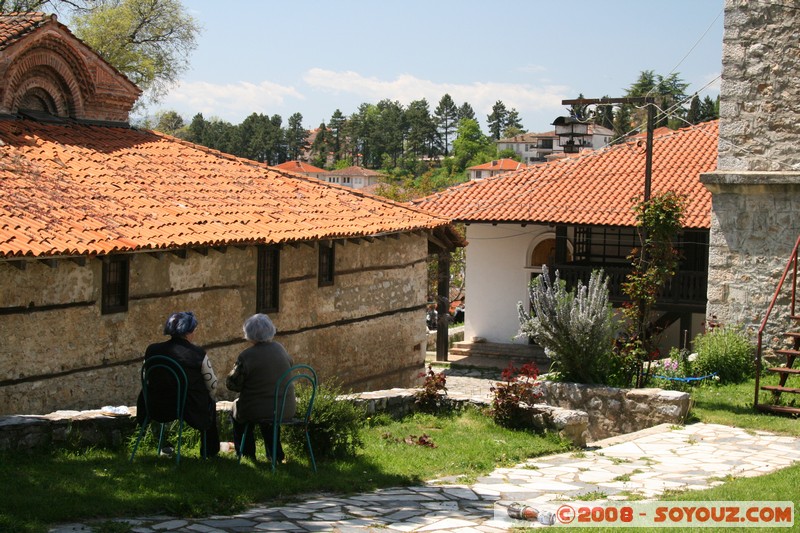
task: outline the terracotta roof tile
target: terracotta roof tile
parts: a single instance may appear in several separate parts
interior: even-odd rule
[[[491,161],[483,164],[470,167],[468,170],[483,170],[506,171],[513,171],[526,168],[526,165],[515,160],[502,158],[498,160]]]
[[[19,12],[0,14],[0,50],[4,49],[47,22],[55,19],[55,15],[48,15],[42,12]]]
[[[308,163],[296,160],[291,161],[287,161],[278,165],[274,165],[273,168],[289,171],[307,174],[312,173],[323,173],[327,172],[326,170],[315,166]]]
[[[379,177],[384,175],[382,173],[372,170],[357,166],[351,166],[345,168],[332,171],[326,172],[325,176],[351,176],[374,177]]]
[[[410,206],[224,154],[154,132],[122,128],[76,124],[45,124],[28,120],[0,119],[0,256],[90,255],[121,251],[246,243],[266,243],[365,236],[438,227],[448,222]]]
[[[635,225],[632,199],[643,195],[645,167],[645,146],[641,140],[583,153],[578,157],[558,160],[503,175],[465,183],[413,202],[417,206],[455,221],[478,222],[529,222],[628,226]],[[717,161],[718,120],[663,134],[654,138],[651,190],[653,194],[670,190],[686,195],[689,200],[682,225],[689,228],[710,228],[711,194],[700,182],[699,174],[715,170]]]

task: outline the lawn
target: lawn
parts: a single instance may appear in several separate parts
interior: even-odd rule
[[[449,416],[413,415],[397,422],[381,416],[370,419],[362,432],[365,447],[352,459],[318,460],[319,473],[311,475],[304,449],[290,452],[291,461],[272,474],[266,461],[239,464],[231,455],[203,462],[198,456],[195,435],[190,434],[190,447],[178,468],[171,459],[156,457],[151,447],[141,450],[133,464],[128,462],[128,450],[80,449],[32,453],[0,453],[0,474],[5,492],[0,500],[0,531],[41,532],[50,524],[104,518],[129,517],[161,513],[179,516],[203,516],[238,512],[259,501],[287,502],[312,492],[359,493],[382,487],[415,485],[431,479],[460,476],[459,482],[467,483],[497,467],[517,464],[526,458],[564,451],[569,444],[552,437],[500,428],[484,413],[471,409]],[[739,385],[697,387],[691,391],[694,402],[689,421],[723,424],[800,436],[800,427],[795,419],[752,412],[753,381]],[[800,481],[800,465],[762,477],[732,480],[710,490],[666,494],[661,500],[781,501],[792,498]]]
[[[45,454],[0,454],[0,479],[4,480],[4,493],[0,501],[0,531],[38,532],[47,530],[47,524],[101,518],[128,517],[160,513],[179,516],[202,516],[237,512],[258,501],[285,501],[312,492],[359,493],[382,487],[415,485],[429,479],[463,475],[466,482],[499,466],[511,466],[529,457],[563,451],[569,444],[556,438],[500,428],[478,410],[467,410],[454,416],[414,415],[403,420],[373,419],[363,431],[365,447],[355,458],[334,461],[318,460],[319,473],[311,476],[306,454],[302,451],[290,454],[291,461],[273,473],[265,459],[256,464],[245,461],[240,466],[232,455],[202,462],[195,444],[177,468],[174,460],[156,457],[152,449],[137,454],[135,463],[129,464],[127,450],[58,450]]]

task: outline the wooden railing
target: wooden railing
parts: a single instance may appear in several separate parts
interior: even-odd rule
[[[674,305],[705,306],[707,299],[707,272],[685,271],[678,273],[668,282],[658,299],[659,304]],[[551,269],[553,273],[558,270],[561,279],[565,281],[568,287],[575,287],[579,279],[585,285],[587,285],[592,271],[602,269],[608,278],[609,292],[609,300],[614,303],[619,303],[630,299],[622,292],[622,286],[631,270],[631,267],[617,267],[563,264],[565,265],[554,265]]]
[[[757,335],[756,362],[755,395],[754,393],[754,409],[759,403],[760,379],[762,367],[762,359],[763,337],[769,318],[782,291],[790,270],[792,274],[791,298],[790,303],[790,316],[795,317],[795,310],[798,266],[798,250],[800,247],[800,236],[796,242],[787,262],[786,266],[759,327]]]

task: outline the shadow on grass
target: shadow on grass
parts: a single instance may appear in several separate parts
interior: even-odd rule
[[[170,459],[157,457],[151,452],[143,452],[132,464],[128,462],[128,452],[97,451],[84,454],[54,452],[48,455],[0,455],[0,477],[11,482],[0,500],[0,531],[47,531],[47,525],[53,523],[162,514],[186,517],[236,513],[257,502],[271,501],[279,503],[301,499],[304,494],[332,492],[342,494],[371,491],[380,487],[418,484],[421,480],[412,476],[389,475],[361,456],[344,461],[318,461],[318,474],[302,459],[282,465],[273,474],[267,461],[237,463],[236,456],[226,456],[205,461],[197,457],[183,456],[179,467]]]

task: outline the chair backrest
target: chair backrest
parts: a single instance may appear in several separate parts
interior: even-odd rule
[[[165,422],[182,419],[188,391],[188,380],[184,369],[178,362],[168,356],[156,355],[145,359],[141,372],[142,388],[146,411],[149,417],[158,422]]]
[[[273,420],[278,421],[282,421],[287,395],[290,389],[289,386],[299,380],[305,380],[311,385],[311,394],[307,408],[303,418],[307,424],[310,417],[317,390],[317,374],[311,366],[303,364],[293,365],[281,375],[276,384],[275,395],[275,411]]]

